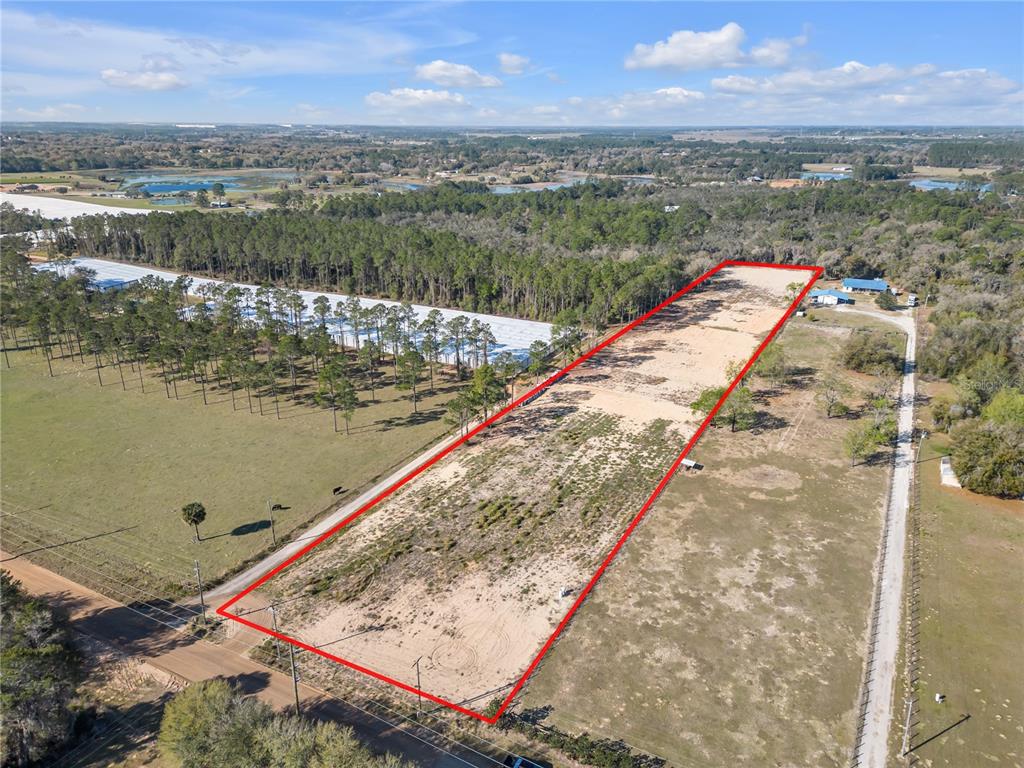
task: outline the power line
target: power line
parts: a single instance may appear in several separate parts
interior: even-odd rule
[[[119,541],[116,537],[124,535],[118,531],[108,533],[91,531],[74,522],[69,521],[70,525],[68,529],[62,530],[55,528],[51,529],[41,525],[39,526],[45,533],[54,533],[65,534],[69,531],[74,535],[89,537],[104,537],[107,544],[122,548],[121,552],[118,556],[124,557],[124,551],[130,554],[129,559],[137,563],[139,554],[154,555],[158,553],[142,542]],[[36,510],[30,510],[22,508],[18,513],[3,509],[4,514],[34,525],[34,521],[24,515],[38,516],[50,521],[57,525],[63,525],[64,521]],[[181,559],[183,563],[190,561],[182,555],[172,552],[161,552],[158,556],[151,559],[159,560],[167,556]],[[173,571],[169,570],[166,566],[157,566],[162,572],[168,575],[173,575]],[[0,509],[11,502],[3,501],[0,505]],[[153,566],[151,562],[146,566]]]
[[[338,695],[304,684],[308,687],[345,704],[375,719],[385,723],[407,735],[469,766],[473,764],[433,742],[402,728],[403,724],[374,713]],[[176,623],[161,619],[135,607],[122,603],[122,607],[144,618],[177,632],[188,631],[181,626],[179,618],[155,606],[151,606],[143,601],[134,600],[172,617]],[[403,715],[394,713],[415,727],[428,731],[436,736],[465,748],[498,765],[503,764],[454,739],[421,723],[416,723]],[[204,643],[220,651],[234,654],[253,664],[264,666],[239,652],[211,642],[199,637],[195,637],[196,642]],[[104,577],[116,583],[123,583],[68,556],[58,553],[64,559],[73,564]],[[112,591],[130,599],[130,594],[116,589]],[[27,536],[21,536],[25,539],[31,541]],[[389,707],[383,707],[391,711]]]

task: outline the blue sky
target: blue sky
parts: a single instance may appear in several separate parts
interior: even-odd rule
[[[412,3],[134,2],[4,3],[2,10],[3,121],[33,120],[431,125],[561,125],[1024,124],[1024,3]]]

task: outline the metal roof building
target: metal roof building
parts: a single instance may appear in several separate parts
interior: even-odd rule
[[[888,283],[884,280],[880,279],[843,278],[842,287],[847,290],[852,290],[878,292],[883,292],[889,289]]]
[[[820,289],[812,290],[808,295],[809,299],[814,303],[831,305],[842,304],[852,304],[856,302],[851,296],[835,289]]]

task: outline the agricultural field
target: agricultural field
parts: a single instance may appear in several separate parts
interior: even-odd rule
[[[183,586],[191,594],[193,561],[198,559],[210,583],[272,546],[267,500],[285,507],[274,514],[278,540],[300,529],[324,511],[357,496],[360,489],[417,454],[449,429],[443,419],[445,402],[457,392],[455,382],[442,377],[434,394],[423,390],[416,414],[407,394],[390,386],[390,368],[381,368],[375,404],[363,390],[347,436],[339,415],[339,432],[334,432],[331,412],[315,405],[312,391],[281,392],[279,418],[269,391],[248,403],[244,389],[232,395],[227,386],[207,385],[208,406],[204,405],[200,387],[193,382],[177,382],[179,399],[169,398],[158,374],[141,377],[124,365],[126,392],[114,365],[101,369],[102,387],[92,366],[55,359],[52,379],[40,353],[12,352],[2,378],[2,472],[4,551],[10,555],[20,554],[104,591],[122,587],[107,583],[110,574],[123,574],[125,582],[165,595]],[[181,521],[180,507],[196,499],[206,506],[208,518],[200,529],[204,541],[195,544],[192,529]],[[336,486],[345,487],[341,496],[331,495]]]
[[[918,468],[920,485],[921,567],[919,646],[920,670],[920,715],[914,740],[918,766],[1019,765],[1024,741],[1024,692],[1020,680],[1020,640],[1024,630],[1024,605],[1019,598],[1024,592],[1024,502],[998,499],[940,485],[939,459],[948,452],[948,437],[940,434],[929,437],[922,446]],[[894,723],[893,754],[901,745],[903,722]],[[938,736],[968,713],[970,718]],[[937,693],[946,696],[942,703],[934,701]]]
[[[451,702],[473,702],[479,711],[496,695],[504,696],[523,673],[703,418],[690,406],[704,390],[728,383],[730,366],[746,361],[783,314],[792,297],[794,280],[801,288],[809,273],[749,267],[724,269],[703,291],[688,294],[587,361],[562,380],[421,475],[262,587],[258,593],[280,601],[277,619],[283,632],[314,645],[328,645],[335,655],[413,686],[421,674],[423,690]]]
[[[705,469],[677,474],[528,685],[519,708],[547,714],[541,722],[569,733],[616,738],[680,767],[718,765],[843,766],[849,763],[864,656],[873,571],[881,529],[888,469],[888,450],[854,466],[842,450],[842,436],[865,418],[863,393],[872,386],[872,377],[843,370],[836,359],[853,326],[886,328],[869,318],[816,310],[813,318],[792,320],[774,343],[783,348],[790,372],[784,382],[773,385],[757,375],[752,380],[758,414],[752,430],[732,432],[723,425],[704,435],[691,454]],[[828,418],[815,396],[815,380],[834,369],[852,386],[849,417]]]

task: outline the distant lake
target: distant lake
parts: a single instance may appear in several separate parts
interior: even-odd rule
[[[155,171],[148,174],[126,177],[120,188],[125,189],[137,185],[144,191],[153,194],[174,194],[178,192],[196,192],[200,190],[211,190],[215,183],[223,184],[224,188],[240,191],[251,191],[279,181],[291,181],[296,177],[293,172],[273,171],[253,171],[235,175],[198,175]]]
[[[380,186],[392,191],[415,191],[424,188],[426,185],[409,182],[383,181]]]
[[[845,180],[851,178],[851,174],[843,172],[803,172],[800,178],[806,180],[815,180],[828,181]]]
[[[154,199],[150,200],[151,205],[166,206],[191,205],[194,201],[189,198],[167,197],[163,198]]]
[[[971,189],[975,188],[971,182],[930,179],[916,179],[909,182],[911,187],[919,190],[926,191],[943,190],[954,191]],[[987,192],[992,190],[992,183],[988,183],[977,186],[978,191]]]
[[[494,194],[504,195],[525,192],[535,192],[545,190],[553,190],[570,187],[584,182],[583,178],[573,180],[547,183],[541,186],[494,185],[489,187],[490,191]]]

